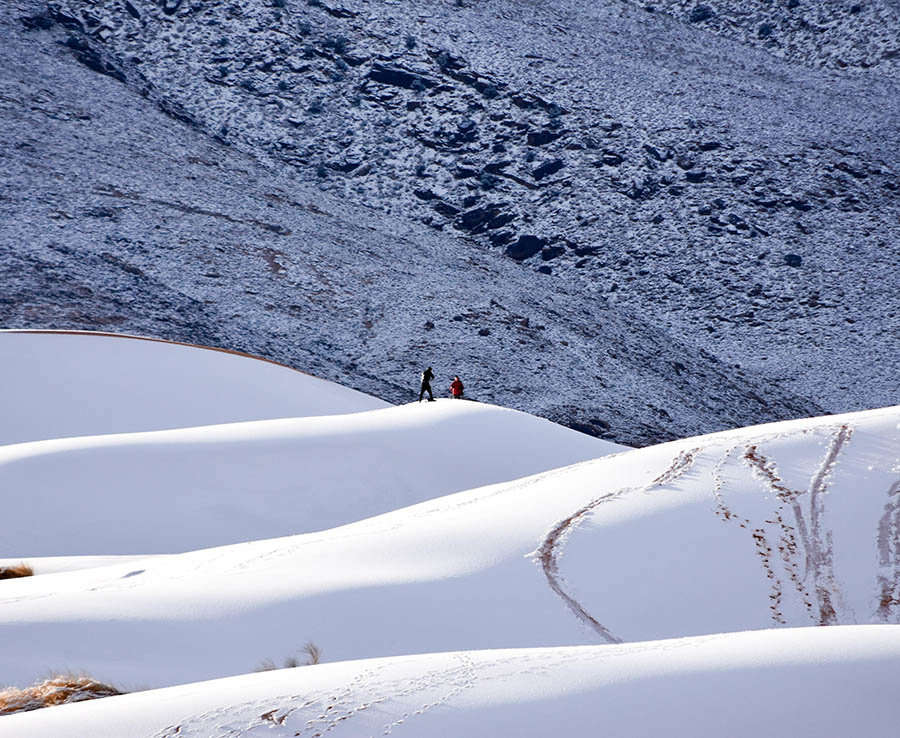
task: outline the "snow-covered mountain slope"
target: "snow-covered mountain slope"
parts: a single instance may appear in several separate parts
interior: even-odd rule
[[[289,653],[306,640],[314,641],[333,660],[457,650],[570,645],[651,639],[782,626],[899,622],[897,448],[900,408],[763,426],[634,450],[515,481],[463,492],[327,531],[143,559],[49,562],[58,573],[5,582],[0,593],[0,628],[8,677],[24,683],[60,663],[130,685],[158,686],[240,673],[262,659]],[[84,519],[98,513],[85,507]],[[31,561],[40,573],[42,559]]]
[[[893,0],[867,0],[863,2],[847,2],[840,0],[765,2],[749,4],[743,0],[715,0],[705,3],[694,0],[655,0],[651,3],[640,0],[626,0],[648,12],[664,12],[676,19],[763,49],[783,59],[838,69],[855,68],[895,77],[900,73],[900,5]]]
[[[874,2],[823,31],[818,17],[835,16],[836,2],[790,10],[770,3],[759,11],[785,17],[772,37],[790,51],[787,60],[707,31],[717,23],[755,28],[757,13],[736,2],[708,3],[716,18],[692,23],[670,2],[678,20],[617,0],[454,2],[439,0],[205,3],[53,0],[49,8],[17,2],[25,21],[7,31],[29,49],[57,41],[103,85],[117,77],[181,122],[261,160],[290,179],[391,216],[396,223],[424,222],[448,248],[471,257],[449,233],[545,272],[534,282],[515,270],[504,272],[503,291],[549,296],[558,284],[589,298],[584,311],[567,309],[575,329],[607,324],[606,305],[618,305],[743,369],[757,370],[834,412],[891,404],[895,394],[891,341],[900,308],[893,278],[900,256],[900,185],[895,134],[900,98],[887,4]],[[262,202],[250,212],[211,195],[204,204],[147,193],[133,184],[135,166],[123,184],[93,183],[91,200],[45,208],[40,214],[13,192],[7,209],[32,221],[15,240],[68,274],[79,273],[68,252],[52,252],[51,243],[82,252],[86,236],[101,245],[106,265],[142,269],[125,277],[133,294],[156,289],[143,263],[160,249],[167,221],[199,210],[226,218],[229,230],[264,232],[272,269],[294,279],[307,251],[282,247],[292,226]],[[462,358],[454,333],[482,321],[491,304],[463,309],[438,302],[440,314],[416,309],[405,330]],[[81,326],[103,318],[81,309],[94,299],[69,290],[68,310],[16,305],[11,317]],[[881,59],[873,69],[819,69],[790,61],[814,55],[823,39],[850,63]],[[194,293],[234,283],[236,243],[228,239],[229,269],[218,260],[194,278]],[[63,108],[41,97],[32,106],[71,118],[99,114],[94,104]],[[71,119],[61,128],[79,131],[91,151],[103,153],[108,139]],[[318,256],[320,271],[300,280],[304,290],[328,290],[332,268]],[[224,152],[186,170],[204,180],[221,168]],[[16,189],[40,191],[42,166],[26,168]],[[33,137],[31,156],[56,146],[50,134]],[[167,256],[198,246],[180,232]],[[126,226],[138,217],[160,226],[161,234]],[[397,381],[371,360],[360,359],[365,371]],[[402,248],[394,262],[408,265],[418,244]],[[519,395],[520,407],[547,412],[539,403]],[[429,288],[413,277],[412,293],[429,294]],[[141,217],[149,198],[162,213]],[[378,325],[377,309],[356,323]],[[15,119],[48,116],[16,109]],[[187,322],[180,330],[202,334],[203,327]],[[495,286],[491,297],[508,304]]]
[[[330,528],[448,494],[551,469],[626,449],[520,412],[464,401],[443,400],[348,415],[247,422],[156,432],[84,437],[0,447],[0,486],[5,516],[17,522],[0,539],[0,556],[42,556],[169,553]],[[312,380],[325,401],[343,388],[299,375],[301,379]],[[294,384],[314,398],[309,386],[295,380]]]
[[[398,403],[416,397],[419,371],[431,363],[437,372],[436,390],[444,391],[453,374],[461,374],[469,396],[536,413],[596,435],[633,445],[780,418],[817,414],[820,406],[751,371],[722,362],[697,344],[676,340],[655,326],[646,311],[635,314],[606,302],[593,285],[568,283],[530,270],[453,234],[360,206],[299,180],[293,170],[270,169],[160,112],[154,104],[107,75],[101,75],[72,59],[61,31],[25,31],[16,16],[0,14],[3,93],[0,97],[2,128],[11,144],[3,149],[6,176],[0,180],[0,320],[5,326],[111,329],[246,350]],[[23,15],[36,8],[15,3]],[[45,83],[35,87],[35,72]]]
[[[0,445],[63,437],[147,431],[263,419],[344,414],[388,407],[384,401],[273,363],[231,353],[164,342],[113,335],[0,331],[0,385],[8,389],[0,418]]]
[[[715,738],[725,735],[746,738],[768,737],[891,735],[896,727],[895,688],[900,651],[900,626],[864,626],[743,633],[621,646],[465,652],[329,664],[245,676],[140,693],[2,718],[4,738],[53,738],[74,733],[107,738],[204,738],[331,735],[337,738],[390,735],[494,737],[503,734],[529,737],[603,735],[631,738],[670,735]]]

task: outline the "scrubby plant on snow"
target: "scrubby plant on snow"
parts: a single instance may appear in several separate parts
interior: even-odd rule
[[[18,564],[9,566],[0,566],[0,580],[28,577],[33,576],[34,572],[31,566],[23,562]]]
[[[0,715],[4,715],[35,710],[52,706],[95,699],[123,694],[118,688],[100,682],[87,675],[59,674],[25,688],[10,687],[0,691]]]
[[[283,665],[279,667],[274,661],[267,659],[261,661],[255,671],[271,671],[283,668],[293,668],[318,664],[321,659],[321,649],[314,643],[310,641],[305,644],[301,650],[299,655],[293,655],[289,656],[283,661]]]

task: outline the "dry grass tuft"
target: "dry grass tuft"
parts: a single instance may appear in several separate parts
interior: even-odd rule
[[[320,648],[317,645],[310,641],[305,644],[303,648],[303,652],[306,656],[305,665],[314,665],[320,663],[322,653]]]
[[[0,691],[0,715],[29,711],[57,705],[82,701],[123,694],[121,691],[109,685],[101,683],[88,676],[64,674],[56,676],[22,689],[11,687]]]
[[[27,564],[23,562],[12,566],[0,566],[0,580],[27,577],[34,575],[33,569]]]
[[[259,672],[275,670],[282,668],[292,668],[313,665],[320,663],[321,657],[321,650],[317,645],[312,642],[307,642],[300,651],[304,658],[292,655],[285,659],[282,666],[279,666],[270,659],[266,659],[259,664],[255,670]]]

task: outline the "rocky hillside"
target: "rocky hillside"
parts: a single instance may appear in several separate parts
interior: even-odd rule
[[[714,22],[652,12],[620,2],[451,1],[283,0],[190,3],[179,0],[54,0],[48,5],[21,1],[5,33],[23,49],[53,48],[54,65],[74,64],[115,103],[79,104],[86,119],[76,146],[54,138],[56,178],[88,157],[124,171],[89,189],[93,196],[55,224],[71,249],[98,250],[115,272],[153,259],[179,286],[145,270],[115,292],[126,325],[170,325],[163,335],[233,343],[307,365],[334,379],[347,372],[367,375],[350,383],[394,400],[401,395],[410,355],[445,355],[469,374],[500,377],[485,389],[493,399],[578,424],[632,443],[809,411],[812,406],[838,411],[893,402],[892,335],[898,324],[893,272],[900,256],[900,181],[894,136],[899,87],[888,74],[822,71],[708,33]],[[335,217],[334,243],[364,243],[337,230],[374,220],[391,259],[359,269],[341,248],[326,248],[310,207]],[[85,327],[103,325],[84,294],[69,294],[66,311],[7,302],[7,320]],[[272,276],[292,278],[304,295],[274,298],[237,268],[236,243],[259,243]],[[187,256],[200,240],[208,267],[200,300],[182,306]],[[261,311],[234,306],[235,319],[259,325],[238,330],[221,321],[223,295],[279,313],[279,328],[263,339]],[[335,282],[366,273],[354,286],[345,283],[341,305],[356,317],[335,334]],[[147,130],[150,109],[159,141],[125,144],[133,159],[117,153],[129,130]],[[391,319],[392,298],[409,307],[401,328],[382,334],[376,327]],[[61,283],[81,269],[87,290],[95,272],[80,260],[58,269]],[[646,394],[652,357],[666,357],[653,401]],[[217,225],[210,231],[170,232],[174,217]],[[621,421],[580,407],[599,392],[598,407],[621,407]],[[696,374],[717,369],[732,390],[718,392]],[[18,82],[55,96],[62,93],[23,72]],[[188,134],[207,154],[183,151],[172,142]],[[421,277],[436,253],[444,282]],[[497,345],[498,328],[524,334],[507,346]],[[493,265],[476,281],[459,263]],[[122,107],[99,128],[100,104]],[[50,148],[46,136],[31,136],[34,153]],[[330,319],[322,323],[308,307],[317,300]],[[270,177],[282,184],[270,193],[257,183]],[[157,292],[166,296],[149,311],[141,307]],[[8,199],[10,213],[23,206],[19,194]],[[633,414],[615,394],[641,404]],[[550,325],[566,333],[546,344]],[[745,387],[741,376],[766,378]],[[124,225],[144,207],[143,219]]]
[[[5,176],[0,191],[0,325],[95,329],[143,333],[260,353],[399,403],[415,398],[419,370],[430,362],[437,372],[436,390],[443,391],[452,373],[462,374],[470,397],[533,410],[586,432],[635,444],[759,419],[807,414],[820,408],[751,373],[728,366],[700,347],[678,342],[645,320],[456,237],[336,198],[216,141],[162,111],[115,79],[73,61],[65,34],[15,34],[0,20],[4,77],[0,99]]]
[[[706,3],[689,0],[649,0],[645,2],[627,1],[649,12],[661,12],[699,27],[765,50],[781,58],[810,65],[842,70],[853,68],[868,70],[896,78],[900,71],[900,5],[893,0],[763,0],[751,4],[743,0],[716,0]]]

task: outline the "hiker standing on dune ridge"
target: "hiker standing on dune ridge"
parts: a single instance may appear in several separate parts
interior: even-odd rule
[[[421,402],[426,391],[429,396],[429,401],[435,401],[431,387],[431,381],[435,378],[431,367],[429,366],[421,375],[421,385],[419,398],[419,402]]]
[[[450,385],[450,391],[452,399],[462,399],[464,389],[464,385],[457,374]]]

